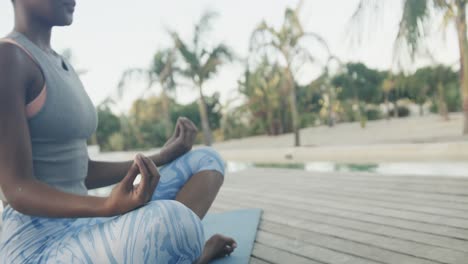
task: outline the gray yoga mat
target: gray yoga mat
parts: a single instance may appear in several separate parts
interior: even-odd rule
[[[206,240],[217,233],[232,237],[236,240],[238,246],[231,256],[216,260],[210,263],[217,264],[248,264],[250,260],[250,256],[252,252],[259,223],[262,211],[261,209],[242,209],[228,212],[209,214],[207,215],[202,222],[204,227]]]

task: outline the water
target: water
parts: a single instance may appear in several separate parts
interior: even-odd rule
[[[314,162],[287,164],[262,164],[243,162],[227,162],[227,166],[228,172],[236,172],[251,168],[281,168],[305,170],[305,171],[326,173],[329,172],[363,172],[377,175],[412,176],[431,176],[454,177],[468,177],[468,163],[460,162],[395,162],[383,163],[361,164],[344,163],[322,162]]]

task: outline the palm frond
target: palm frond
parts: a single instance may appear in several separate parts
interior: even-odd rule
[[[154,82],[154,73],[145,69],[137,68],[130,68],[132,69],[127,69],[122,75],[117,86],[117,93],[119,98],[122,98],[124,91],[124,90],[127,86],[128,82],[132,79],[137,78],[147,77],[147,82],[152,85]],[[148,86],[149,89],[152,86]]]
[[[225,60],[230,61],[232,58],[232,54],[229,48],[223,44],[220,44],[220,45],[214,48],[209,55],[208,58],[204,64],[202,65],[200,75],[203,79],[205,79],[209,78],[211,74],[216,73],[218,66],[220,66]]]
[[[168,49],[157,52],[154,57],[153,62],[151,69],[158,77],[160,83],[163,89],[172,90],[176,86],[174,76],[175,73],[178,72],[177,66],[175,65],[176,59],[175,52],[176,54],[176,49]]]
[[[447,30],[446,30],[449,26],[454,20],[456,16],[452,8],[447,8],[444,13],[441,25],[441,30],[443,34],[443,39],[445,40],[446,38]]]
[[[186,44],[181,40],[177,33],[173,32],[172,31],[171,35],[175,44],[176,49],[178,50],[184,60],[188,65],[189,66],[187,69],[180,71],[185,75],[193,78],[193,77],[197,71],[198,72],[201,66],[200,67],[200,62],[198,57],[195,51],[190,50]]]
[[[265,44],[277,47],[279,47],[281,38],[280,37],[280,33],[278,32],[264,21],[262,21],[254,30],[251,35],[249,49],[251,53],[253,50],[257,50],[265,46]],[[257,39],[258,38],[260,34],[265,34],[263,33],[268,33],[272,38],[272,40],[267,42],[263,41],[264,42],[258,42]]]
[[[206,33],[212,30],[212,20],[216,18],[218,15],[218,13],[210,11],[206,11],[202,16],[199,22],[195,25],[195,29],[193,42],[195,50],[196,52],[200,46],[200,41]]]
[[[292,9],[288,8],[287,10],[286,8],[285,14],[284,21],[282,29],[284,36],[282,37],[287,37],[293,46],[304,36],[304,30],[301,22],[298,15],[298,10],[296,9]]]
[[[426,35],[424,25],[429,18],[429,1],[423,0],[405,0],[403,7],[403,12],[401,20],[399,24],[399,29],[396,40],[397,51],[399,45],[407,45],[410,54],[413,59],[417,51],[420,46],[422,41]]]
[[[328,44],[322,36],[316,33],[312,32],[306,32],[302,34],[304,35],[302,36],[306,37],[311,38],[318,42],[326,50],[328,57],[332,56],[332,54]]]
[[[423,41],[428,34],[428,25],[433,14],[432,11],[439,10],[445,10],[450,9],[450,1],[444,0],[402,0],[401,2],[403,11],[400,19],[398,32],[395,39],[393,51],[394,59],[394,63],[401,68],[408,62],[414,60],[416,55],[421,49]],[[350,23],[350,28],[348,31],[348,39],[359,44],[362,42],[362,38],[363,32],[375,32],[376,29],[371,28],[378,24],[377,21],[371,21],[368,19],[379,19],[384,13],[385,9],[385,4],[394,3],[394,1],[372,0],[360,0],[359,4],[352,16]],[[444,20],[448,21],[448,18]]]
[[[375,32],[376,28],[373,28],[366,30],[368,27],[372,27],[378,24],[374,22],[376,21],[383,12],[385,5],[386,1],[380,0],[360,0],[358,5],[352,15],[348,24],[347,33],[345,37],[347,42],[354,46],[359,46],[363,41],[365,32]]]

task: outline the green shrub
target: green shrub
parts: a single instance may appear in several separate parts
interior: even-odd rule
[[[105,150],[114,151],[123,151],[125,148],[125,140],[124,136],[120,133],[114,133],[109,137],[108,141],[108,145],[107,143]]]
[[[374,120],[378,120],[382,118],[382,112],[377,108],[369,108],[371,109],[367,109],[366,112],[367,119],[370,121]]]
[[[410,115],[410,111],[408,107],[404,106],[398,106],[398,117],[408,117]],[[390,115],[393,116],[394,116],[394,110],[393,108],[390,112]]]

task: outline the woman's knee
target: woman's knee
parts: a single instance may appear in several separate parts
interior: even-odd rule
[[[209,170],[214,170],[220,172],[224,177],[225,171],[225,163],[220,154],[214,148],[210,147],[204,147],[193,150],[189,153],[190,157],[189,158],[189,162],[193,163],[197,166],[195,173],[202,171]]]

